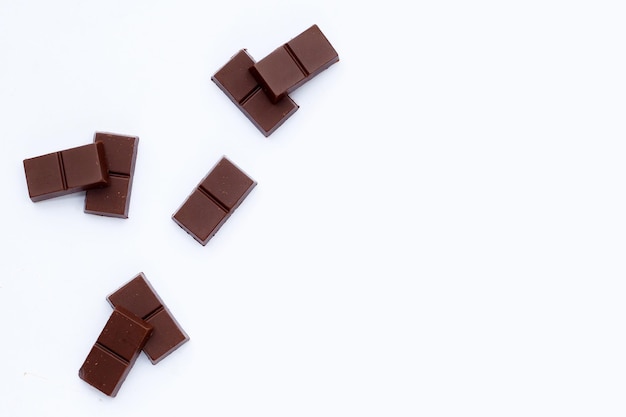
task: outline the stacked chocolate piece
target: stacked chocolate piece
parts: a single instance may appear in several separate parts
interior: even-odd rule
[[[32,201],[36,202],[72,193],[88,190],[85,197],[85,212],[104,216],[128,218],[132,182],[139,138],[134,136],[128,136],[99,132],[95,132],[93,143],[28,159],[23,161],[29,195]]]
[[[337,53],[317,25],[313,25],[295,38],[275,50],[257,63],[244,48],[231,58],[212,78],[217,85],[266,137],[272,133],[290,117],[300,107],[287,95],[339,60]]]
[[[142,350],[148,357],[152,363],[156,364],[190,339],[179,325],[146,278],[145,274],[141,273],[106,298],[114,310],[79,371],[79,377],[105,394],[111,396],[116,395]]]

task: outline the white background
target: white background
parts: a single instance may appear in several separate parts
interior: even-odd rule
[[[623,1],[433,1],[429,2],[275,1],[0,1],[0,168],[2,252],[0,267],[0,416],[128,416],[151,415],[274,416],[625,416],[626,400],[626,162],[626,7]],[[78,370],[111,312],[104,297],[143,270],[192,340],[155,367],[142,354],[116,398],[110,399],[77,378]],[[209,79],[241,47],[258,60],[316,22],[340,54],[341,61],[291,95],[301,108],[267,140]],[[90,143],[96,130],[141,137],[129,220],[84,215],[82,193],[33,204],[28,198],[22,159]],[[199,245],[169,218],[221,155],[227,155],[259,184],[206,247]]]

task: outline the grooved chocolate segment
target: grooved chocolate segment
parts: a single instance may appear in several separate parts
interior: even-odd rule
[[[176,321],[146,278],[142,272],[106,298],[113,307],[123,307],[153,326],[153,334],[142,349],[154,365],[189,340],[188,336]]]
[[[87,213],[113,217],[128,218],[131,190],[139,138],[132,136],[126,136],[108,133],[96,132],[93,142],[102,144],[107,161],[110,180],[109,186],[105,188],[90,190],[86,193],[85,202],[85,212]]]
[[[240,103],[258,87],[258,83],[249,71],[250,67],[255,63],[253,59],[246,50],[240,50],[219,70],[215,74],[212,79],[224,92],[230,99],[236,103]]]
[[[129,373],[131,368],[128,363],[100,346],[95,344],[92,348],[79,372],[79,377],[105,394],[113,397],[116,396],[119,389]]]
[[[79,371],[79,377],[105,394],[111,396],[115,396],[123,383],[152,332],[152,326],[130,312],[122,308],[116,308],[111,315],[104,328]]]
[[[266,137],[272,133],[298,109],[298,105],[288,96],[274,104],[270,100],[263,92],[258,83],[250,72],[250,68],[254,65],[254,61],[246,50],[241,50],[236,54],[211,78],[216,84]]]
[[[275,50],[267,56],[251,67],[250,71],[268,96],[271,102],[275,102],[283,97],[290,88],[294,89],[306,80],[307,74],[303,72],[297,61],[289,52],[287,48],[283,45]]]
[[[236,209],[243,199],[251,190],[256,183],[237,167],[224,157],[215,166],[210,173],[202,181],[199,186],[220,203],[229,211]]]
[[[84,190],[106,186],[108,182],[107,164],[103,146],[95,143],[23,160],[29,195],[32,201],[39,201]]]
[[[182,228],[204,246],[221,226],[226,221],[228,213],[226,212],[217,204],[205,194],[196,188],[184,203],[173,216],[173,220]]]
[[[200,183],[172,217],[175,222],[204,246],[257,184],[224,156]]]
[[[278,48],[250,68],[251,73],[264,90],[272,102],[276,102],[339,60],[338,54],[326,38],[317,25],[314,25],[287,43]]]

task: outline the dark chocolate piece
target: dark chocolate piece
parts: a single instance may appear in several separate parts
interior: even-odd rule
[[[123,307],[149,324],[153,326],[152,335],[143,348],[144,351],[153,364],[157,363],[190,339],[171,314],[142,272],[134,278],[122,287],[107,297],[108,302],[114,307]]]
[[[272,133],[298,109],[298,105],[288,96],[273,105],[270,101],[250,72],[250,68],[254,65],[254,61],[245,49],[240,51],[212,77],[213,81],[266,137]]]
[[[224,156],[201,182],[173,216],[173,220],[199,242],[204,246],[257,184]]]
[[[32,201],[39,201],[84,190],[106,186],[108,182],[107,164],[102,144],[95,143],[23,160],[29,195]]]
[[[338,54],[316,24],[308,29],[290,41],[275,50],[267,56],[252,66],[250,70],[256,80],[263,88],[271,102],[275,103],[294,90],[339,60]]]
[[[152,332],[152,326],[130,312],[122,308],[116,308],[111,315],[104,328],[79,371],[79,377],[105,394],[114,397],[119,390]]]
[[[113,217],[128,218],[131,191],[139,138],[132,136],[127,136],[97,132],[94,137],[94,142],[102,144],[108,165],[109,185],[105,188],[88,190],[85,199],[85,212],[87,213]]]

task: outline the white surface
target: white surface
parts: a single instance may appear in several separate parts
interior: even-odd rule
[[[4,245],[0,267],[0,416],[102,416],[123,415],[298,416],[618,416],[626,415],[626,294],[624,253],[626,249],[626,61],[624,53],[626,10],[623,1],[481,1],[383,2],[383,7],[335,0],[206,2],[202,1],[4,1],[0,2],[1,223]],[[111,312],[104,297],[143,270],[192,339],[189,343],[155,367],[142,355],[116,398],[109,399],[77,378],[77,371]],[[315,22],[339,52],[341,61],[291,95],[301,109],[266,140],[209,79],[241,47],[259,59]],[[139,135],[140,143],[129,220],[84,215],[81,194],[35,203],[28,200],[22,159],[89,143],[95,130]],[[206,247],[199,245],[169,218],[221,155],[226,155],[259,182],[257,187]]]

